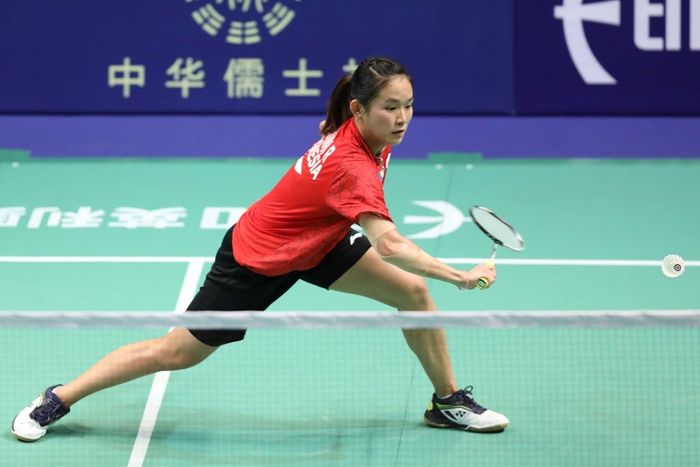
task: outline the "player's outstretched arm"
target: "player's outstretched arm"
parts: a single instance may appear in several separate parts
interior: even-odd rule
[[[394,223],[375,214],[362,214],[358,220],[373,247],[382,259],[408,272],[450,283],[460,288],[474,289],[479,278],[486,277],[492,284],[496,278],[495,269],[484,264],[478,265],[469,271],[458,270],[436,259],[425,252],[411,241],[399,233]]]

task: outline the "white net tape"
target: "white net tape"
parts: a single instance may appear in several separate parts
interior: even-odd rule
[[[149,327],[185,327],[193,329],[267,328],[403,328],[473,327],[493,328],[538,327],[603,328],[638,327],[700,327],[700,310],[610,310],[604,311],[451,311],[433,313],[419,312],[305,312],[301,311],[279,312],[252,312],[248,311],[171,313],[160,311],[127,312],[69,311],[64,312],[0,311],[0,328],[45,327],[57,328],[108,327],[138,328]]]

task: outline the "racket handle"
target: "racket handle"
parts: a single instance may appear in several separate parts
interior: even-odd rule
[[[486,277],[482,277],[478,279],[476,284],[478,288],[482,290],[487,288],[490,286],[490,282]],[[484,264],[488,267],[491,268],[495,267],[494,266],[494,261],[491,259]]]

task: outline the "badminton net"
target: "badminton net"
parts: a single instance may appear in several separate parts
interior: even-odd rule
[[[0,312],[4,392],[0,409],[9,425],[16,412],[49,385],[70,381],[111,350],[127,343],[156,338],[174,326],[212,329],[249,328],[245,341],[225,346],[195,368],[140,379],[94,394],[74,406],[70,414],[50,428],[47,437],[32,447],[6,439],[7,453],[13,465],[27,465],[41,451],[68,465],[456,465],[469,461],[475,465],[692,465],[700,456],[696,418],[700,408],[700,310],[631,310],[627,311],[455,312],[245,312],[227,313],[107,312]],[[471,387],[476,401],[509,417],[510,425],[504,433],[492,436],[429,428],[421,420],[434,388],[403,339],[401,330],[444,328],[458,385]]]

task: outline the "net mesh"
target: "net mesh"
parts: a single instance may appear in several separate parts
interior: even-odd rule
[[[159,337],[172,326],[251,328],[244,341],[223,347],[201,364],[188,370],[146,377],[103,391],[84,399],[37,444],[29,447],[6,437],[2,452],[11,465],[30,465],[40,451],[50,455],[53,465],[458,465],[692,465],[700,456],[696,418],[700,410],[700,310],[639,312],[448,312],[436,313],[333,312],[197,313],[0,313],[3,387],[2,412],[8,425],[15,413],[47,386],[71,380],[111,350],[129,342]],[[508,416],[512,425],[502,434],[490,436],[427,428],[421,419],[433,389],[401,335],[401,328],[439,327],[446,329],[454,371],[460,385],[473,385],[476,401]]]

